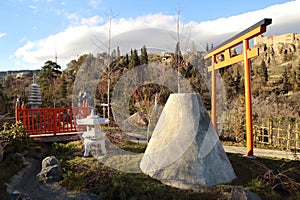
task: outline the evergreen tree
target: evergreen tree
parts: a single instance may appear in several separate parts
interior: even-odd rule
[[[282,93],[287,94],[291,89],[292,82],[291,80],[292,74],[291,76],[290,66],[287,66],[287,68],[286,66],[282,75],[282,85],[281,89]]]
[[[209,46],[207,42],[206,45],[206,52],[209,52]]]
[[[50,107],[55,103],[54,100],[57,94],[55,94],[55,84],[56,86],[55,80],[60,76],[62,72],[60,71],[61,67],[55,62],[49,61],[47,61],[42,68],[37,78],[38,83],[40,84],[42,100],[43,102],[43,106]]]
[[[177,41],[176,45],[174,57],[174,67],[176,70],[180,70],[180,67],[182,63],[183,59],[180,48],[180,43],[178,42]]]
[[[67,89],[68,85],[66,80],[65,75],[62,75],[61,82],[61,90],[60,88],[61,96],[62,98],[66,98],[68,95],[68,90]]]
[[[234,93],[237,97],[238,95],[241,91],[243,88],[240,86],[243,85],[242,80],[241,82],[242,78],[242,77],[238,69],[235,69],[233,75],[233,87],[232,85],[234,92]]]
[[[222,78],[225,84],[225,86],[226,98],[228,102],[231,102],[233,99],[238,97],[239,93],[243,92],[243,86],[242,77],[237,67],[233,67],[222,68],[222,70],[220,70]]]
[[[259,78],[262,85],[265,86],[268,80],[268,70],[265,62],[264,59],[258,67],[257,72],[258,78]]]
[[[148,64],[148,60],[147,49],[145,45],[144,45],[141,50],[141,64]]]
[[[135,67],[140,65],[138,54],[136,49],[132,50],[131,51],[131,55],[129,65],[129,69],[131,69]]]
[[[178,58],[182,57],[181,51],[180,48],[180,43],[178,42],[176,43],[175,54],[175,58],[180,59]]]
[[[293,76],[294,88],[293,86],[294,92],[296,92],[300,90],[300,60],[298,64],[296,67],[293,72]]]
[[[2,83],[0,83],[0,99],[1,103],[0,108],[0,113],[1,115],[5,114],[9,112],[9,108],[12,106],[9,105],[10,101],[9,103],[7,95],[3,92],[4,90]]]
[[[129,64],[129,56],[126,52],[125,59],[125,66],[128,66]]]

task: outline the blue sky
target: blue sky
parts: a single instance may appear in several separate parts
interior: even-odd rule
[[[206,43],[218,43],[223,39],[242,30],[266,17],[273,18],[273,24],[267,34],[282,34],[292,32],[300,33],[300,15],[298,10],[300,6],[300,0],[289,1],[285,0],[258,0],[246,1],[236,0],[224,2],[220,0],[202,1],[193,1],[183,0],[179,1],[139,0],[69,0],[7,0],[0,2],[1,11],[0,16],[0,71],[27,69],[40,69],[47,60],[54,60],[56,51],[58,56],[58,64],[64,66],[73,59],[84,53],[96,53],[106,50],[97,47],[94,43],[106,41],[108,29],[108,16],[113,14],[112,33],[113,37],[122,34],[125,41],[126,32],[143,28],[154,29],[167,29],[171,31],[176,31],[176,24],[178,5],[181,11],[181,27],[187,27],[191,36],[202,45]],[[150,36],[144,32],[142,39],[146,40]]]

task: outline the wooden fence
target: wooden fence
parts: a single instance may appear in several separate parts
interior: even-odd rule
[[[253,116],[253,136],[255,145],[264,145],[278,149],[285,150],[300,151],[300,140],[299,136],[300,132],[300,119],[293,118],[289,117],[279,116],[261,117]],[[239,141],[245,140],[245,122],[243,116],[235,113],[226,113],[221,122],[218,123],[219,127],[219,134],[222,138],[234,140]]]

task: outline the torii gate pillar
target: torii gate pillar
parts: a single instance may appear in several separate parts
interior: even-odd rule
[[[222,68],[223,68],[241,61],[244,61],[245,92],[246,116],[246,131],[247,149],[246,156],[253,157],[253,136],[252,113],[251,90],[251,70],[249,62],[249,59],[259,55],[258,48],[249,49],[249,40],[260,35],[266,31],[266,27],[272,23],[272,19],[266,19],[268,18],[262,20],[250,27],[229,39],[220,45],[211,50],[205,57],[205,59],[212,57],[212,65],[208,69],[212,74],[212,82],[211,113],[212,123],[217,131],[216,100],[216,70]],[[231,55],[231,49],[241,44],[243,45],[243,50],[241,54],[237,55]],[[218,62],[216,58],[219,55],[223,55],[224,60]]]

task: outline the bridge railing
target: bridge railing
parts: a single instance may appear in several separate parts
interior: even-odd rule
[[[55,135],[59,133],[68,133],[86,131],[85,126],[80,126],[76,124],[76,120],[87,117],[90,113],[88,106],[82,107],[55,108],[26,108],[24,105],[20,106],[16,105],[16,121],[21,121],[27,129],[27,133],[32,136],[37,135]]]

